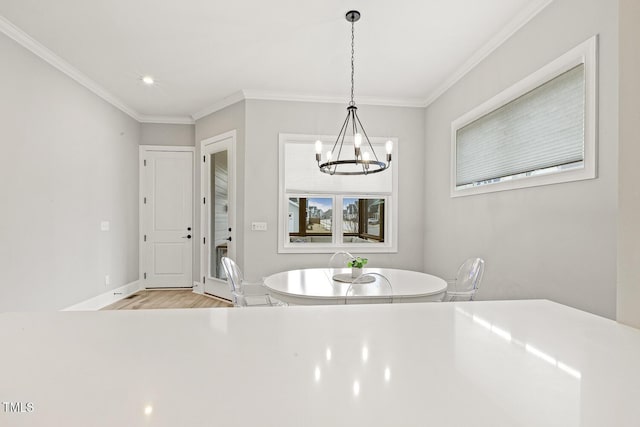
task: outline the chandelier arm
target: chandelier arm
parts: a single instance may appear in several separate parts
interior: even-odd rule
[[[362,153],[362,148],[355,148],[355,163],[361,165],[362,172],[365,176],[368,171],[368,164],[364,160]],[[357,124],[359,123],[359,118],[357,121],[357,112],[355,108],[352,111],[353,130],[354,142],[354,148],[355,146],[355,137],[358,132],[358,128]],[[360,122],[361,131],[363,130]]]
[[[340,140],[340,145],[336,159],[336,161],[339,161],[344,142],[344,138],[346,137],[347,129],[349,125],[349,120],[351,117],[351,111],[349,110],[342,129],[341,130],[338,136],[336,143],[337,145],[337,141]],[[339,163],[334,164],[334,171],[332,174],[336,172],[337,167]]]
[[[371,143],[365,129],[364,128],[356,112],[355,116],[358,122],[363,133],[376,161],[380,161],[379,160]]]
[[[355,116],[356,118],[356,113],[355,109],[350,110],[350,111],[352,123],[352,134],[354,138],[354,148],[355,146],[355,137],[358,132],[357,124],[356,121]],[[357,149],[355,155],[357,161],[358,157]]]
[[[346,128],[348,125],[349,118],[349,114],[347,114],[340,131],[334,144],[332,148],[332,153],[334,153],[339,141],[340,141],[340,138],[344,131],[345,135],[346,133]],[[341,146],[339,151],[338,152],[338,156],[336,157],[336,161],[339,157],[339,155],[341,151]]]

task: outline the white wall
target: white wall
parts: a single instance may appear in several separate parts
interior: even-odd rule
[[[612,0],[556,0],[430,106],[426,109],[426,222],[424,263],[426,270],[444,276],[452,277],[460,263],[467,257],[480,256],[486,260],[486,273],[478,299],[545,298],[612,318],[616,315],[616,232],[618,139],[617,120],[618,61],[617,6]],[[599,177],[594,180],[456,198],[449,198],[450,125],[453,120],[530,74],[594,34],[600,34],[599,102]]]
[[[236,260],[240,266],[243,266],[243,250],[244,230],[242,226],[244,218],[244,207],[242,201],[244,197],[244,172],[245,122],[245,102],[242,101],[215,112],[196,121],[195,128],[196,154],[194,211],[195,215],[194,230],[194,252],[194,280],[198,282],[203,281],[200,272],[200,254],[202,238],[200,227],[200,178],[202,162],[202,158],[200,150],[202,141],[206,139],[236,129],[236,175],[237,179],[236,186],[236,217],[238,225],[235,230],[236,244]]]
[[[195,142],[195,125],[183,124],[169,124],[141,123],[140,145],[184,146],[194,146]]]
[[[0,157],[0,193],[3,197],[0,218],[0,311],[56,310],[74,304],[136,280],[138,276],[138,172],[137,157],[140,128],[138,123],[99,98],[6,37],[0,34],[0,142],[3,151]],[[100,232],[101,220],[110,221],[111,232]],[[105,274],[110,275],[111,286],[105,286]]]
[[[621,322],[640,328],[640,192],[637,185],[640,180],[640,170],[637,165],[640,154],[640,142],[638,134],[638,123],[640,123],[640,63],[640,52],[638,45],[640,38],[640,3],[636,0],[620,0],[620,26],[619,30],[620,46],[620,112],[619,185],[618,278],[617,318]]]
[[[327,265],[329,254],[277,254],[278,230],[278,133],[337,135],[346,115],[346,105],[338,104],[249,100],[246,103],[246,130],[244,164],[245,176],[244,191],[244,262],[245,274],[249,280],[257,280],[266,275],[289,269]],[[395,136],[399,138],[399,155],[394,157],[395,167],[399,168],[399,221],[398,254],[366,254],[372,266],[390,266],[422,270],[424,219],[423,211],[424,153],[424,110],[419,108],[359,106],[358,113],[369,136]],[[266,232],[250,231],[250,224],[255,221],[266,222],[268,227]]]

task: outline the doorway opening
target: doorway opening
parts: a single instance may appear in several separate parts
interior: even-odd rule
[[[235,235],[235,156],[236,130],[229,132],[201,141],[202,166],[201,171],[201,223],[202,237],[201,274],[204,285],[204,292],[217,297],[231,300],[231,295],[226,282],[226,276],[220,260],[225,256],[235,259],[236,248]]]

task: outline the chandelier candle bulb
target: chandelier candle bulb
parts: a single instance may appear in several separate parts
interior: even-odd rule
[[[322,143],[320,140],[316,140],[315,144],[316,154],[316,161],[319,163],[321,160],[322,147]]]
[[[359,156],[360,157],[360,149],[362,142],[362,136],[360,133],[356,133],[354,136],[354,140],[355,154],[356,160]]]
[[[327,157],[327,161],[330,162],[332,158],[332,151],[328,151],[326,157]]]
[[[364,163],[364,165],[365,169],[369,169],[369,165],[370,157],[369,152],[365,151],[362,156]]]
[[[393,145],[393,141],[389,140],[388,140],[385,145],[386,150],[387,154],[391,154],[392,153]]]
[[[354,137],[354,144],[356,148],[360,148],[362,143],[362,136],[360,133],[356,133]]]

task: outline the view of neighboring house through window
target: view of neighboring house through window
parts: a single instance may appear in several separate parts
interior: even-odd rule
[[[329,244],[332,240],[332,234],[333,199],[317,197],[318,198],[290,197],[288,214],[289,224],[289,235],[292,242],[301,243],[323,242]]]
[[[368,199],[343,197],[343,243],[352,243],[384,242],[384,214],[385,206],[384,199]]]

